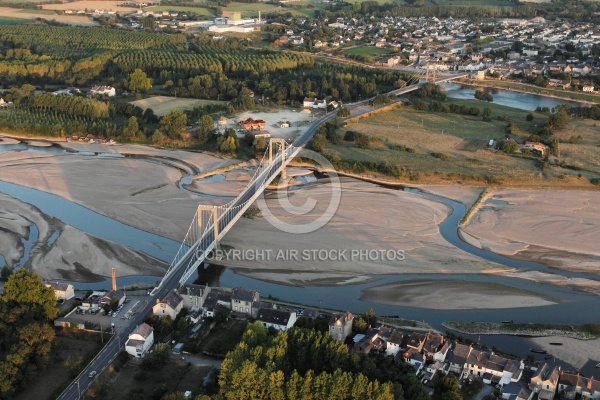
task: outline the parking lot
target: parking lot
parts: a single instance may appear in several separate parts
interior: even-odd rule
[[[150,301],[150,296],[139,296],[128,296],[126,302],[122,305],[120,310],[115,313],[111,313],[107,315],[101,309],[96,312],[93,310],[82,310],[75,309],[69,314],[63,318],[63,321],[87,324],[91,325],[95,330],[102,326],[102,330],[109,330],[113,326],[117,328],[123,327],[129,325],[129,320]]]

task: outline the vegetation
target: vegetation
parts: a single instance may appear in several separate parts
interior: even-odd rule
[[[49,359],[51,348],[55,335],[54,331],[49,322],[59,314],[53,289],[46,287],[40,277],[36,273],[31,274],[25,269],[21,269],[9,277],[4,287],[4,292],[0,297],[0,398],[5,399],[12,398],[17,391],[25,386],[35,371],[45,366]]]
[[[600,324],[571,325],[551,324],[517,323],[500,323],[478,322],[447,322],[443,325],[448,328],[464,333],[473,334],[500,334],[526,336],[558,336],[571,337],[579,339],[590,339],[600,337]]]
[[[287,333],[267,330],[258,322],[249,325],[241,341],[235,349],[229,353],[223,362],[219,378],[219,396],[225,399],[263,399],[286,398],[319,399],[334,397],[341,399],[375,398],[382,399],[411,399],[418,400],[428,398],[410,366],[394,363],[392,358],[382,356],[370,357],[351,352],[345,344],[335,340],[326,332],[294,328]]]

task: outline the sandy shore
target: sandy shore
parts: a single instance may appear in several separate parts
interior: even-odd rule
[[[541,262],[556,268],[600,274],[600,248],[597,241],[600,236],[600,192],[590,191],[567,191],[561,190],[545,191],[528,191],[509,189],[496,189],[481,205],[479,209],[461,229],[464,238],[474,245],[502,254]]]
[[[504,285],[490,283],[459,281],[414,280],[401,282],[365,289],[360,299],[384,304],[443,310],[496,309],[531,307],[536,307],[557,304],[550,299],[533,292]]]
[[[529,339],[535,346],[547,351],[550,354],[572,365],[577,368],[581,368],[590,360],[600,361],[600,339],[590,340],[583,340],[554,336],[547,337],[538,337]],[[556,342],[564,344],[561,346],[550,345],[550,343],[556,343]]]
[[[243,253],[252,254],[256,251],[269,252],[270,257],[225,261],[221,263],[241,269],[248,269],[244,273],[253,277],[261,270],[272,270],[271,279],[288,284],[293,280],[289,274],[276,272],[280,270],[303,272],[324,272],[349,273],[357,275],[371,274],[438,273],[477,273],[502,270],[495,264],[484,261],[450,245],[440,235],[438,225],[448,215],[449,209],[443,204],[410,193],[385,189],[376,185],[343,177],[341,203],[329,223],[318,230],[307,234],[286,233],[272,226],[264,217],[242,218],[221,242]],[[283,210],[284,204],[267,195],[267,204],[272,213],[285,222],[294,223],[310,222],[322,213],[329,204],[331,185],[326,183],[293,191],[289,201],[294,204],[302,204],[313,199],[318,203],[313,211],[303,216],[291,215]],[[278,259],[275,255],[283,249],[289,253]],[[374,253],[368,254],[369,251],[382,251],[383,255]],[[399,256],[395,251],[401,251],[403,256]]]
[[[120,276],[129,275],[160,275],[164,270],[164,264],[146,255],[111,242],[93,237],[55,219],[47,217],[36,208],[4,194],[0,194],[0,203],[2,207],[0,214],[0,253],[10,266],[23,257],[24,249],[21,243],[21,238],[28,239],[33,225],[37,226],[39,238],[31,249],[29,259],[24,266],[30,268],[44,279],[64,279],[89,282],[102,280],[110,274],[112,267],[116,268]]]

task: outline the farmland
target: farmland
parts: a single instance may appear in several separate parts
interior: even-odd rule
[[[335,145],[329,144],[325,151],[329,156],[352,162],[386,163],[402,167],[407,177],[424,182],[438,183],[450,181],[461,182],[502,182],[514,185],[539,186],[590,186],[588,178],[596,178],[600,172],[600,140],[593,120],[572,119],[567,127],[555,132],[560,141],[568,141],[576,130],[581,136],[577,144],[561,143],[561,156],[565,163],[576,168],[551,167],[545,170],[540,169],[541,159],[533,157],[514,156],[487,148],[488,141],[503,139],[506,134],[506,127],[509,122],[514,126],[511,136],[521,142],[543,125],[548,114],[533,113],[533,120],[527,121],[528,111],[486,103],[492,110],[492,119],[484,122],[481,117],[423,111],[418,111],[408,106],[350,123],[344,130],[360,132],[372,138],[368,148],[362,149],[350,142]],[[474,100],[453,100],[452,103],[482,108],[482,103]]]
[[[226,102],[220,102],[207,100],[171,97],[167,96],[156,96],[134,101],[130,103],[145,110],[145,109],[149,108],[153,110],[155,115],[162,116],[173,110],[190,110],[196,107],[208,104],[223,104]]]

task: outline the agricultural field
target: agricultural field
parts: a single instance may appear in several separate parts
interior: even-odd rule
[[[184,98],[179,98],[167,96],[155,96],[144,99],[131,102],[134,106],[138,106],[143,109],[150,108],[158,116],[162,116],[173,110],[190,110],[198,106],[209,104],[227,103],[222,101],[220,102],[212,100],[208,100]]]
[[[600,173],[600,138],[594,125],[595,121],[578,119],[572,120],[567,127],[555,135],[566,142],[576,130],[582,137],[578,144],[560,143],[561,156],[567,165],[583,168],[581,170],[555,167],[551,167],[542,172],[540,159],[508,155],[488,148],[489,139],[497,140],[505,138],[508,121],[514,125],[512,137],[521,141],[541,127],[547,118],[547,114],[535,113],[533,121],[526,121],[528,111],[470,100],[451,99],[446,102],[483,108],[488,105],[492,110],[492,120],[487,122],[478,117],[415,110],[411,105],[350,123],[345,129],[360,132],[374,138],[368,149],[360,149],[349,141],[339,145],[327,144],[326,153],[351,161],[385,162],[403,167],[407,171],[420,172],[420,182],[464,182],[489,180],[517,185],[538,186],[590,186],[588,178],[597,178]],[[410,152],[405,150],[403,146],[410,148]]]
[[[85,26],[93,26],[98,24],[92,20],[92,19],[86,16],[72,15],[59,15],[49,10],[22,9],[2,7],[0,2],[0,13],[1,19],[5,19],[10,20],[14,19],[29,20],[33,20],[39,18],[43,18],[63,23],[68,25]],[[0,26],[7,24],[0,23]]]
[[[85,0],[81,1],[68,2],[55,4],[47,4],[43,5],[43,8],[49,10],[86,10],[84,9],[93,10],[97,9],[100,10],[110,10],[122,12],[125,11],[134,11],[138,8],[128,7],[124,7],[120,5],[126,1],[112,0]]]

